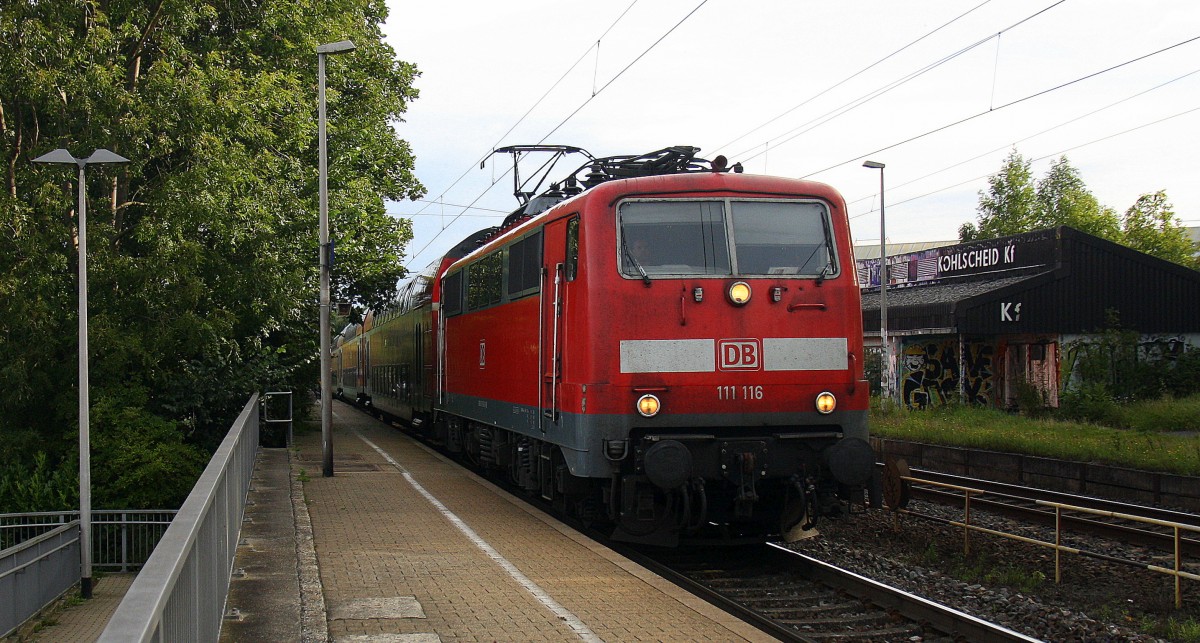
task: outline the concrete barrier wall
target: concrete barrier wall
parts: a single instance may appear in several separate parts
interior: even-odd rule
[[[879,462],[891,457],[904,458],[910,467],[927,469],[950,474],[974,477],[1062,492],[1091,495],[1120,501],[1200,512],[1200,477],[1195,477],[1143,471],[1097,464],[1058,460],[1040,457],[983,450],[908,442],[872,437],[871,442]]]

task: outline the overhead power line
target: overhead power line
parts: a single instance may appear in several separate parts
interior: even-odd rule
[[[866,158],[939,132],[947,130],[975,119],[1079,83],[1138,62],[1199,40],[1200,36],[1196,36],[1177,43],[1075,79],[1044,90],[1039,91],[998,106],[938,127],[928,131],[865,153],[856,155],[851,158],[822,169],[804,175],[799,178],[808,178],[829,170]]]
[[[702,0],[701,2],[625,67],[591,95],[577,108],[544,136],[538,143],[542,143],[572,118],[597,96],[601,93],[665,39],[700,9],[709,0]]]
[[[414,202],[430,205],[441,205],[465,210],[468,209],[473,209],[491,213],[502,214],[507,215],[511,211],[492,208],[474,207],[440,201],[434,201],[423,199],[415,199]],[[394,213],[398,216],[442,216],[441,214],[435,213],[425,213],[419,211],[411,214]]]
[[[666,38],[700,9],[709,0],[702,0],[699,4],[635,58],[600,88],[596,90],[578,107],[539,140],[538,144],[544,143],[548,138],[576,115],[597,96],[610,86]],[[500,178],[493,180],[489,186],[466,207],[472,207],[500,180],[510,172],[511,168],[503,173]],[[417,252],[410,257],[410,262],[423,252],[445,231],[445,227],[437,233]],[[461,215],[461,213],[453,218],[447,226],[452,225]]]
[[[1181,112],[1098,138],[1031,159],[1032,163],[1059,156],[1075,150],[1152,126],[1196,112],[1200,112],[1200,105]],[[916,196],[888,203],[889,208],[894,207],[917,200],[921,199],[987,178],[993,174],[989,173]],[[872,210],[849,217],[851,220],[865,216],[876,210]]]
[[[593,49],[598,50],[601,40],[619,23],[639,0],[634,0],[596,40],[595,44],[589,46],[579,57],[527,110],[521,117],[484,152],[481,158],[470,165],[440,194],[439,199],[443,197],[477,166],[488,159],[492,155],[492,150],[496,147],[523,122],[572,71],[591,53]],[[424,211],[423,207],[418,214]]]
[[[1101,107],[1080,115],[998,147],[969,158],[965,159],[902,183],[894,184],[890,189],[895,190],[919,182],[936,175],[967,164],[1027,141],[1087,118],[1137,98],[1153,92],[1196,74],[1200,72],[1200,68],[1192,71],[1139,92],[1130,95]],[[873,194],[847,202],[850,204],[874,198],[877,195]],[[957,186],[962,184],[958,184],[929,193],[934,194]],[[865,214],[877,211],[874,207]]]
[[[767,141],[767,144],[782,145],[868,103],[893,90],[977,48],[1062,4],[1067,0],[1059,0],[996,32],[980,39],[919,69],[886,84],[783,133]],[[765,153],[766,150],[747,156],[751,148],[731,156],[745,162],[750,161]]]
[[[992,0],[985,0],[983,2],[970,9],[885,56],[810,97],[726,143],[715,148],[714,152],[718,152],[756,132],[822,96],[897,55],[989,3]]]
[[[519,119],[484,152],[481,158],[470,165],[439,195],[439,201],[477,166],[488,159],[496,147],[530,115],[545,99],[587,56],[593,49],[597,50],[601,41],[628,13],[639,0],[633,0],[597,39],[595,45],[590,45],[580,56],[559,78]],[[447,227],[443,227],[419,250],[408,258],[410,263],[438,239]],[[474,206],[491,188],[508,174],[507,170],[498,178],[492,181],[488,187],[467,206],[463,206],[465,210]],[[433,202],[428,202],[415,214],[420,215]],[[446,225],[452,225],[461,213]]]

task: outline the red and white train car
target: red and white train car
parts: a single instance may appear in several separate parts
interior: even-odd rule
[[[599,180],[592,174],[593,187],[491,234],[477,249],[458,260],[439,262],[439,291],[417,315],[429,315],[432,338],[433,399],[427,414],[417,413],[444,445],[595,522],[611,524],[618,539],[670,545],[685,537],[709,534],[736,539],[782,534],[863,500],[864,490],[877,491],[873,455],[867,441],[868,388],[864,380],[861,314],[845,202],[833,188],[817,182],[725,172],[721,163],[698,172],[694,160],[688,172]],[[358,336],[364,342],[388,328],[376,318],[374,330]]]

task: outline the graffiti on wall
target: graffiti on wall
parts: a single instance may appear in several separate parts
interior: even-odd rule
[[[966,342],[965,347],[965,378],[963,388],[965,401],[970,404],[987,405],[992,403],[996,371],[994,365],[994,356],[995,350],[992,344],[980,342]]]
[[[958,398],[960,382],[958,348],[957,338],[934,338],[904,344],[900,369],[900,390],[903,403],[910,408],[923,408],[942,405]],[[963,397],[968,404],[991,405],[996,372],[993,361],[995,350],[993,345],[980,342],[967,342],[965,346],[964,373],[962,380]]]
[[[952,339],[941,339],[908,344],[903,350],[901,393],[904,404],[911,408],[925,408],[931,406],[943,405],[957,396],[958,372],[956,341]]]
[[[1182,335],[1144,335],[1139,338],[1138,347],[1139,358],[1153,362],[1165,360],[1174,361],[1188,349],[1188,339]]]
[[[1200,347],[1200,334],[1144,334],[1128,340],[1127,346],[1136,345],[1136,361],[1148,363],[1169,364],[1194,347]],[[1100,334],[1093,335],[1063,335],[1063,352],[1060,367],[1060,376],[1065,387],[1078,386],[1082,378],[1081,363],[1085,357],[1102,348],[1104,336]]]

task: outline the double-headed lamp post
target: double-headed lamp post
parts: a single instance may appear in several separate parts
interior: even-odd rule
[[[330,359],[330,252],[328,210],[325,74],[325,56],[351,52],[357,48],[352,41],[346,40],[319,45],[316,49],[318,56],[319,126],[319,226],[320,262],[320,321],[321,415],[323,454],[323,477],[334,476],[332,444],[332,377]]]
[[[882,350],[881,389],[881,407],[886,409],[887,403],[891,396],[890,377],[890,348],[887,331],[887,294],[888,276],[884,198],[884,163],[867,160],[863,163],[863,167],[879,170],[880,180],[880,267],[879,271],[880,279],[880,338]]]
[[[60,148],[34,159],[34,163],[76,165],[78,169],[78,323],[79,475],[81,576],[81,596],[89,600],[92,596],[90,448],[90,411],[88,357],[87,276],[86,214],[86,191],[85,168],[91,164],[105,164],[128,163],[128,159],[106,149],[98,149],[85,159],[75,158],[68,150]]]

